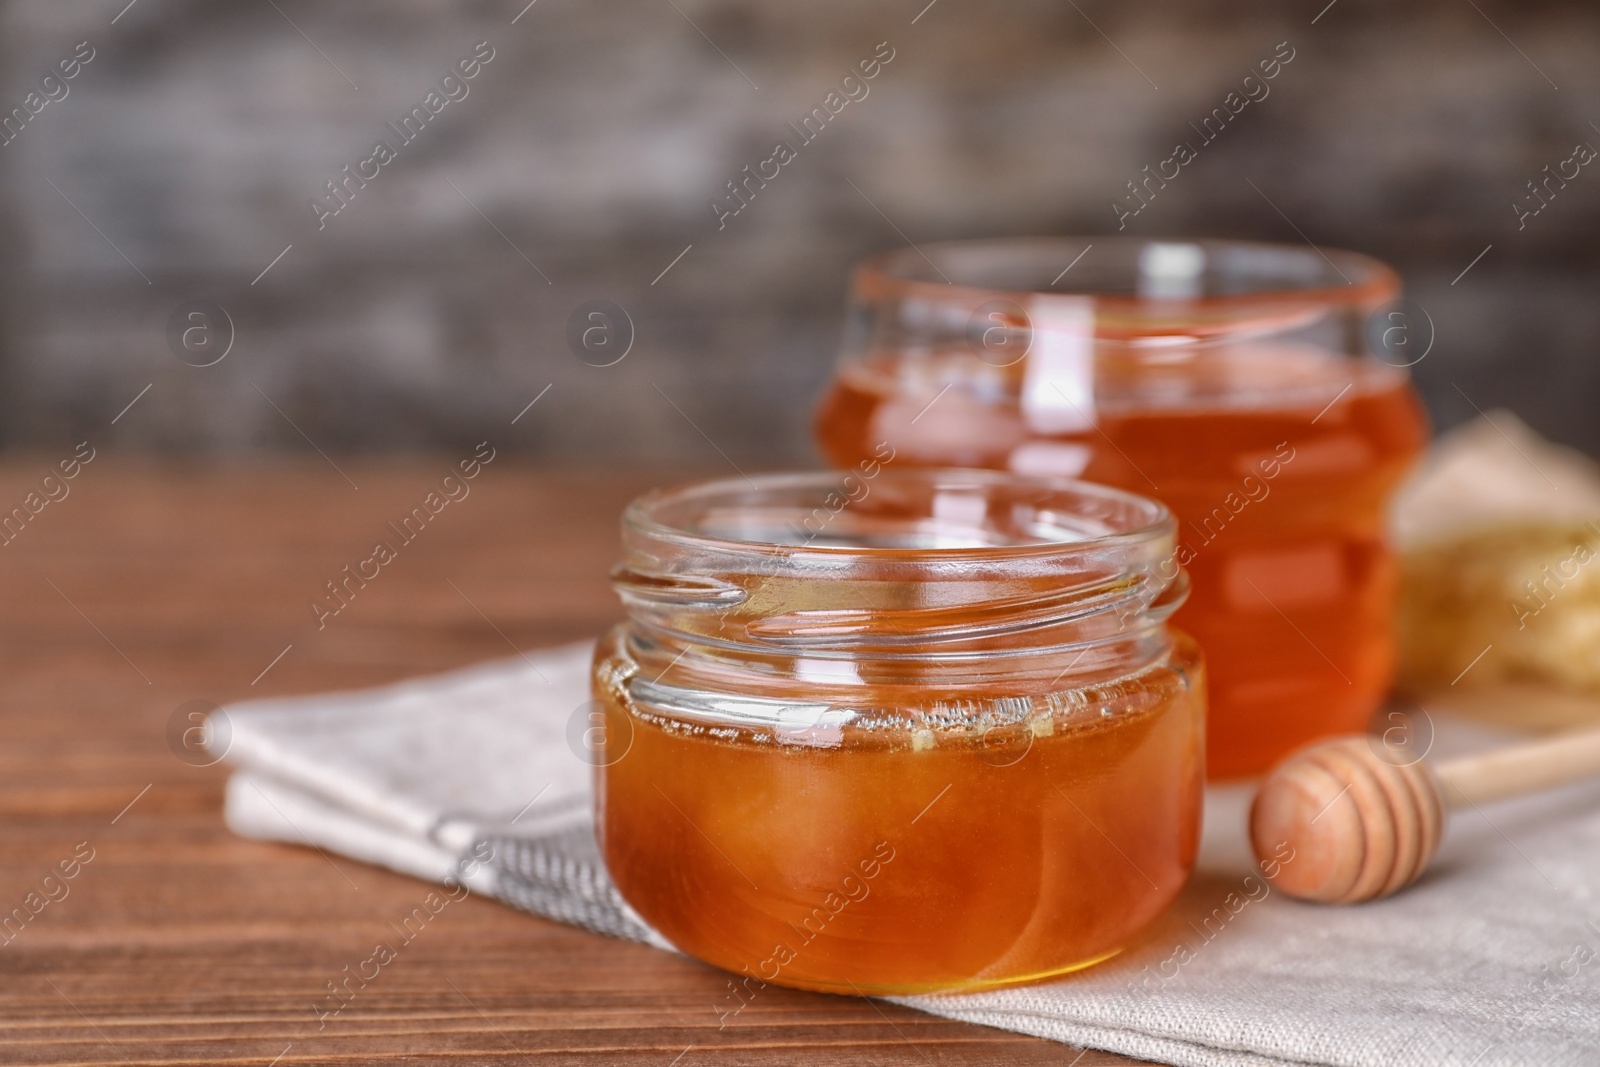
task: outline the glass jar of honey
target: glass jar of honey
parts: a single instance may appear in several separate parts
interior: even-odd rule
[[[850,469],[885,441],[902,465],[981,467],[1082,478],[1131,490],[1166,502],[1179,520],[1176,559],[1191,575],[1194,593],[1174,621],[1205,650],[1210,680],[1208,773],[1217,778],[1261,773],[1287,752],[1321,735],[1361,731],[1385,697],[1395,665],[1392,616],[1397,567],[1385,540],[1385,502],[1424,444],[1428,429],[1403,367],[1425,354],[1428,327],[1415,308],[1395,303],[1398,281],[1389,267],[1348,252],[1225,242],[1165,242],[1097,237],[957,243],[911,249],[870,259],[857,272],[841,366],[816,418],[821,449],[836,466]]]
[[[1109,487],[1004,472],[901,469],[897,451],[883,445],[844,472],[768,476],[655,492],[631,504],[623,519],[623,557],[612,577],[629,615],[598,648],[593,688],[606,720],[596,779],[596,824],[603,857],[623,898],[680,950],[733,972],[730,1006],[770,983],[844,993],[880,994],[985,988],[1055,976],[1111,957],[1178,894],[1196,857],[1203,777],[1204,677],[1195,643],[1165,626],[1187,591],[1187,577],[1172,565],[1175,524],[1163,505]]]

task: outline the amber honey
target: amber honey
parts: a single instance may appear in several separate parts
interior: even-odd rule
[[[1177,896],[1194,861],[1202,785],[1203,735],[1197,664],[1188,645],[1169,661],[1117,686],[1029,697],[1040,710],[1025,721],[995,730],[927,730],[920,739],[897,703],[916,708],[937,700],[926,691],[855,694],[886,710],[873,725],[846,728],[836,748],[784,743],[773,732],[690,727],[639,708],[617,683],[601,691],[611,737],[632,737],[631,751],[603,775],[600,829],[608,868],[621,891],[673,944],[698,958],[759,981],[838,992],[901,993],[1010,984],[1068,972],[1112,955]],[[603,653],[602,675],[619,679],[629,671],[614,645]],[[1002,693],[947,693],[951,701],[996,701]]]
[[[820,475],[753,490],[731,482],[682,504],[634,506],[618,584],[631,615],[597,651],[594,693],[606,715],[605,754],[596,777],[597,830],[616,887],[639,914],[681,950],[731,971],[728,1011],[769,983],[838,992],[899,993],[986,988],[1063,974],[1114,956],[1179,893],[1195,860],[1203,785],[1205,677],[1194,643],[1163,625],[1182,596],[1182,580],[1157,578],[1153,564],[1172,555],[1171,522],[1155,505],[1084,486],[1079,494],[1006,475],[878,470],[829,523],[825,538],[785,538],[841,477]],[[749,540],[710,540],[706,528]]]
[[[1046,439],[1083,450],[1062,453],[1066,474],[1155,495],[1179,518],[1177,558],[1192,576],[1192,596],[1173,621],[1205,648],[1210,676],[1210,772],[1217,777],[1261,772],[1286,752],[1319,735],[1362,731],[1393,679],[1393,613],[1397,570],[1385,536],[1385,502],[1422,447],[1425,423],[1406,378],[1380,365],[1360,371],[1304,357],[1297,403],[1230,410],[1099,410],[1095,429]],[[892,405],[905,405],[914,416],[932,394],[899,396],[894,387],[900,376],[868,365],[844,372],[818,412],[819,441],[830,461],[847,468],[887,439],[903,464],[1005,466],[1031,440],[1018,405],[984,403],[981,411],[962,411],[963,398],[948,395],[908,434]],[[1296,359],[1292,353],[1257,354],[1280,364]]]

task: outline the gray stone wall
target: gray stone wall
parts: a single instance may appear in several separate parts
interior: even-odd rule
[[[1600,10],[1574,2],[1170,0],[755,4],[752,0],[454,1],[15,0],[0,6],[0,110],[24,109],[0,155],[0,440],[18,447],[85,437],[128,449],[231,453],[260,447],[335,451],[452,447],[489,437],[560,460],[717,459],[762,466],[810,459],[809,412],[831,368],[849,264],[873,250],[967,235],[1115,232],[1123,183],[1158,161],[1283,41],[1295,55],[1277,79],[1127,226],[1129,233],[1232,236],[1355,247],[1395,262],[1438,327],[1437,345],[1416,374],[1441,425],[1505,404],[1554,437],[1600,452],[1599,167],[1586,167],[1521,227],[1512,204],[1581,140],[1600,147]],[[572,310],[598,298],[626,308],[637,336],[627,358],[608,368],[579,362],[564,341]],[[226,310],[235,338],[220,364],[191,367],[169,350],[168,317],[201,298]],[[797,152],[743,210],[720,221],[711,203],[785,139]],[[807,144],[790,129],[835,90],[857,95]],[[892,56],[870,81],[840,82],[873,53]],[[426,120],[408,143],[391,128],[416,107]],[[82,41],[94,55],[63,74]],[[343,203],[328,192],[351,167]]]

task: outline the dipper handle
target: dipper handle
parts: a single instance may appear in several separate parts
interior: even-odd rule
[[[1452,761],[1435,769],[1420,760],[1401,764],[1374,739],[1358,735],[1319,743],[1284,760],[1262,783],[1250,811],[1250,834],[1257,859],[1277,865],[1276,887],[1291,896],[1327,903],[1354,903],[1386,896],[1415,880],[1433,857],[1442,836],[1446,809],[1527,793],[1600,774],[1600,727]],[[1292,850],[1292,858],[1284,859],[1284,845]]]
[[[1600,728],[1591,728],[1455,760],[1436,768],[1435,773],[1444,789],[1446,802],[1453,808],[1469,802],[1486,802],[1561,785],[1600,773]]]

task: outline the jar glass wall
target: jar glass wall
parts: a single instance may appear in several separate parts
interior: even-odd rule
[[[1187,587],[1173,560],[1173,519],[1159,504],[1101,486],[989,472],[897,470],[887,449],[848,472],[734,480],[657,493],[638,500],[624,516],[624,558],[612,576],[630,614],[597,651],[595,691],[608,719],[596,793],[601,852],[624,899],[681,950],[736,973],[748,991],[765,982],[840,992],[889,993],[980,988],[1045,978],[1107,959],[1172,900],[1188,877],[1197,846],[1203,766],[1203,671],[1193,643],[1165,626]]]
[[[869,260],[856,272],[844,358],[816,419],[820,447],[834,464],[847,469],[885,441],[903,465],[970,466],[1086,478],[1158,498],[1179,518],[1177,558],[1191,574],[1194,593],[1175,621],[1205,648],[1211,684],[1207,769],[1217,778],[1255,773],[1316,736],[1362,730],[1387,693],[1394,669],[1392,618],[1397,569],[1385,539],[1386,500],[1425,442],[1426,422],[1403,367],[1425,352],[1427,325],[1391,303],[1399,288],[1394,273],[1377,261],[1347,252],[1224,242],[1165,242],[1097,237],[957,243],[899,252]]]

